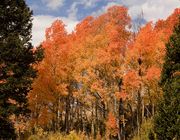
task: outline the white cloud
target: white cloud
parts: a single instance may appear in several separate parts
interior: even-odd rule
[[[148,21],[152,20],[155,21],[156,21],[161,18],[162,19],[168,18],[166,17],[169,16],[174,10],[176,8],[180,6],[180,1],[178,0],[152,0],[152,1],[144,3],[142,6],[142,7],[144,14],[144,18]]]
[[[86,6],[84,7],[87,8],[91,7],[91,8],[95,6],[98,1],[99,0],[82,0],[82,5]]]
[[[129,6],[129,14],[130,14],[132,18],[136,18],[143,10],[144,18],[145,20],[150,21],[157,21],[159,19],[164,19],[172,13],[174,9],[179,7],[180,5],[180,1],[178,0],[142,0],[136,3],[137,0],[124,0],[123,3]]]
[[[63,6],[64,2],[64,0],[42,0],[42,2],[46,4],[46,6],[52,10],[55,10],[60,7]]]
[[[174,9],[180,7],[180,0],[110,0],[109,1],[107,4],[97,11],[95,11],[91,14],[94,16],[97,16],[103,13],[110,7],[114,5],[124,5],[128,7],[130,16],[134,19],[138,17],[142,12],[143,10],[144,18],[145,20],[150,21],[156,21],[159,19],[164,19],[172,13]]]
[[[63,21],[66,26],[66,29],[68,33],[71,33],[74,29],[74,28],[78,22],[79,21],[74,20],[64,17],[56,17],[48,15],[37,15],[39,16],[34,16],[33,24],[32,33],[32,44],[35,46],[39,45],[45,38],[45,32],[46,28],[50,27],[53,21],[56,21],[54,20],[59,19]]]
[[[68,11],[68,18],[76,20],[77,18],[77,14],[78,10],[77,5],[78,7],[79,2],[74,2],[71,6],[69,10]]]
[[[96,7],[96,5],[98,1],[99,0],[76,0],[76,1],[72,3],[70,9],[68,11],[68,17],[72,19],[77,19],[78,7],[79,6],[81,5],[82,6],[86,9],[91,8],[93,8],[95,5]]]
[[[129,7],[136,5],[141,5],[146,1],[148,0],[121,0],[122,5],[125,5]],[[151,0],[149,0],[149,1],[150,1]]]
[[[96,17],[106,12],[108,8],[110,8],[112,6],[117,5],[121,5],[116,2],[110,2],[108,3],[107,4],[107,5],[102,7],[102,8],[97,11],[94,11],[91,15],[95,17]]]

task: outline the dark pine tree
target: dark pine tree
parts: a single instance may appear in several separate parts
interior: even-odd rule
[[[15,137],[15,133],[14,130],[13,125],[9,119],[9,116],[13,114],[17,115],[25,115],[28,113],[27,104],[27,99],[26,97],[28,92],[31,88],[31,84],[33,79],[36,75],[36,71],[33,69],[32,64],[36,62],[36,56],[32,50],[32,46],[30,42],[31,40],[32,18],[32,12],[27,6],[24,0],[0,0],[0,139],[11,139]]]
[[[175,26],[174,31],[167,44],[166,45],[166,55],[161,77],[161,83],[163,91],[163,100],[160,102],[158,112],[155,118],[154,130],[157,135],[157,139],[160,140],[176,140],[180,139],[180,20],[179,18],[179,23]]]

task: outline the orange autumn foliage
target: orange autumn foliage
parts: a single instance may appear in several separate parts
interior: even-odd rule
[[[37,67],[39,76],[38,77],[35,81],[33,85],[33,90],[29,93],[29,97],[30,109],[34,111],[35,122],[43,126],[43,125],[48,123],[54,116],[55,115],[53,109],[55,107],[61,96],[63,96],[67,95],[67,82],[69,69],[68,68],[69,47],[66,45],[68,40],[66,30],[65,32],[64,24],[60,21],[58,20],[53,23],[51,27],[46,30],[46,39],[42,44],[43,49],[44,47],[44,54],[45,58],[43,60]],[[33,124],[33,120],[32,118],[32,122]],[[51,104],[51,106],[48,105]]]
[[[140,80],[136,72],[137,71],[131,71],[126,74],[125,75],[123,78],[123,83],[125,87],[128,87],[133,89],[134,88],[138,88],[139,84],[140,84]]]
[[[128,14],[128,9],[122,6],[113,6],[105,13],[97,17],[87,17],[77,25],[74,32],[70,34],[67,34],[62,21],[56,20],[46,31],[46,38],[42,43],[45,57],[41,63],[36,66],[39,74],[33,85],[33,90],[30,91],[29,98],[30,109],[32,110],[32,125],[39,125],[46,128],[50,124],[61,115],[63,122],[67,111],[67,105],[69,105],[72,120],[77,116],[79,122],[80,115],[86,121],[90,120],[95,121],[95,116],[98,121],[104,119],[102,122],[107,121],[105,124],[110,134],[114,136],[118,134],[117,118],[119,103],[119,98],[123,99],[124,108],[128,104],[132,106],[132,112],[137,109],[133,103],[137,104],[137,94],[139,89],[143,94],[143,98],[148,100],[144,104],[148,105],[152,98],[155,104],[157,96],[160,95],[160,89],[158,83],[164,58],[165,50],[165,44],[171,33],[174,25],[177,21],[177,16],[179,13],[179,9],[176,9],[174,13],[166,20],[161,20],[154,24],[150,22],[140,29],[133,40],[132,32],[128,29],[131,25],[131,20]],[[138,59],[142,59],[142,64],[138,64]],[[122,78],[122,85],[120,85],[120,81]],[[95,110],[97,110],[97,117],[95,114]],[[141,76],[139,73],[141,68]]]
[[[111,113],[113,112],[109,112],[108,117],[108,119],[106,123],[106,126],[110,134],[110,135],[115,136],[118,134],[118,126],[117,125],[115,116]]]
[[[147,80],[149,80],[150,81],[154,79],[158,80],[160,77],[161,72],[159,68],[153,66],[151,67],[147,70],[147,72],[146,76]]]
[[[162,94],[161,93],[158,83],[160,76],[162,65],[164,61],[165,49],[165,45],[171,34],[173,30],[174,25],[178,22],[178,16],[180,13],[180,9],[175,9],[174,13],[171,15],[165,20],[160,20],[153,24],[152,22],[147,23],[145,26],[140,29],[135,38],[135,39],[128,48],[126,52],[125,61],[125,68],[127,75],[129,72],[129,77],[128,75],[124,77],[124,79],[123,86],[127,93],[132,93],[133,91],[136,93],[138,89],[142,90],[144,98],[152,98],[151,93],[154,97]],[[138,62],[139,57],[142,61],[142,63],[140,66]],[[140,68],[141,70],[141,75],[138,79],[138,75]],[[132,92],[132,88],[128,88],[133,86],[134,84],[134,89]],[[137,86],[141,83],[141,89]]]
[[[124,101],[128,99],[128,94],[126,92],[122,91],[123,92],[115,92],[115,95],[118,100],[121,99]]]

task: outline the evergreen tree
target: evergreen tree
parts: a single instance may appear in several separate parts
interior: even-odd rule
[[[166,140],[179,139],[180,137],[180,19],[179,22],[177,26],[175,26],[174,31],[167,44],[166,45],[166,55],[162,73],[161,78],[161,83],[163,91],[163,100],[160,102],[158,112],[155,118],[155,124],[154,129],[158,140]]]
[[[33,69],[32,64],[36,62],[36,57],[32,50],[32,46],[30,42],[31,40],[32,18],[32,12],[27,6],[24,0],[1,0],[0,3],[0,139],[3,138],[3,139],[12,138],[16,135],[15,134],[13,126],[8,117],[13,114],[17,115],[24,115],[28,113],[27,104],[27,99],[26,97],[28,92],[31,88],[31,84],[33,79],[36,75],[36,71]]]

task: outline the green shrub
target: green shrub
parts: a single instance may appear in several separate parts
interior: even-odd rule
[[[28,139],[29,140],[40,140],[39,136],[35,135],[31,135]]]
[[[70,134],[66,135],[63,135],[63,134],[59,132],[53,133],[49,133],[45,132],[41,133],[39,133],[43,131],[41,131],[37,131],[37,134],[36,135],[32,135],[27,139],[30,140],[86,140],[85,137],[86,136],[82,133],[78,134],[74,131],[71,131]],[[40,130],[39,128],[38,130]],[[39,135],[40,134],[42,135]]]
[[[71,131],[69,135],[66,136],[66,139],[69,140],[82,140],[82,137],[81,139],[79,135],[78,137],[78,134],[73,131]]]
[[[153,133],[152,130],[153,126],[152,119],[149,119],[145,121],[141,126],[140,130],[140,134],[138,137],[137,133],[133,138],[132,140],[149,140],[149,138],[149,137],[153,138],[151,137]],[[152,139],[150,139],[150,140],[154,140]]]
[[[60,133],[50,133],[49,135],[48,133],[47,139],[50,140],[65,140],[63,135]]]

